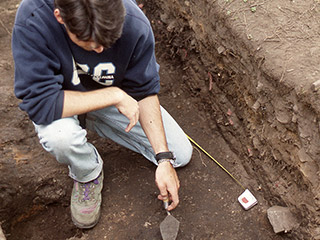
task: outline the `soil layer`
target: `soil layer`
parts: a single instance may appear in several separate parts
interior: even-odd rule
[[[159,17],[170,33],[170,44],[174,46],[175,56],[180,56],[182,62],[181,66],[184,71],[184,80],[191,92],[198,91],[197,96],[204,104],[200,107],[211,115],[206,119],[215,122],[219,132],[224,138],[230,147],[241,159],[240,163],[245,169],[249,176],[257,181],[263,192],[268,204],[288,206],[300,220],[300,227],[296,233],[302,237],[320,239],[319,216],[319,158],[320,154],[319,89],[319,57],[319,20],[320,1],[232,1],[218,0],[190,1],[169,0],[169,1],[154,1],[156,12],[161,9]]]

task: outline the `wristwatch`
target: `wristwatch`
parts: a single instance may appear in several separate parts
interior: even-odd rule
[[[170,162],[172,165],[175,160],[176,159],[174,155],[171,151],[166,151],[168,152],[161,152],[157,154],[156,155],[155,157],[158,163],[159,164],[163,162]]]

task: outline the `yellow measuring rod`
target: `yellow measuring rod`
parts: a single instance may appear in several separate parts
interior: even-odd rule
[[[230,176],[244,189],[246,188],[230,173],[223,165],[222,165],[214,158],[205,150],[189,136],[186,133],[186,135],[191,142],[195,145],[202,151],[211,159],[219,166]]]

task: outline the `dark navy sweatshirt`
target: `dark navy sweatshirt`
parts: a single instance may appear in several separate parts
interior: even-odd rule
[[[117,86],[138,101],[150,95],[157,94],[160,88],[158,71],[160,66],[156,63],[154,51],[154,36],[149,21],[133,0],[123,0],[126,11],[126,15],[122,35],[111,48],[105,50],[101,53],[85,50],[73,43],[68,36],[64,26],[58,23],[53,13],[54,9],[53,0],[23,0],[18,9],[12,36],[12,49],[15,65],[15,93],[17,98],[21,99],[20,108],[28,113],[31,120],[38,124],[50,124],[53,120],[61,119],[64,99],[64,90],[88,91],[109,86]]]

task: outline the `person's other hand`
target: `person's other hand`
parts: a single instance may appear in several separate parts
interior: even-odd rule
[[[164,200],[168,198],[171,202],[172,201],[167,210],[170,211],[177,207],[178,203],[179,205],[179,200],[178,191],[180,187],[180,183],[176,172],[170,162],[163,162],[158,165],[158,166],[155,173],[155,179],[158,189],[159,187],[160,194],[158,195],[158,199],[163,201]]]
[[[133,128],[138,121],[139,119],[139,105],[137,101],[133,98],[124,92],[123,91],[123,96],[119,102],[119,103],[115,105],[119,112],[128,118],[130,122],[126,128],[125,131],[128,132]]]

